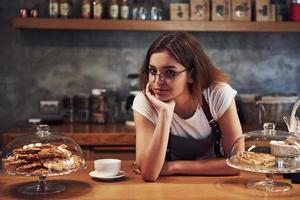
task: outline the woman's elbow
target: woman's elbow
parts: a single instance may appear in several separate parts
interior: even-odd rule
[[[154,182],[158,179],[159,175],[158,173],[158,175],[154,173],[151,173],[147,172],[149,173],[142,171],[141,170],[141,175],[143,180],[147,182]]]

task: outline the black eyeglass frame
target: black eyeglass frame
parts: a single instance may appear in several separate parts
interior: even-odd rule
[[[145,72],[149,75],[150,75],[156,78],[157,75],[159,79],[162,80],[173,80],[180,74],[186,71],[191,71],[187,68],[183,69],[183,70],[178,72],[174,71],[173,72],[175,73],[169,76],[173,76],[171,77],[165,77],[169,75],[165,75],[168,73],[168,70],[165,71],[161,73],[160,74],[151,72],[151,69],[148,68]]]

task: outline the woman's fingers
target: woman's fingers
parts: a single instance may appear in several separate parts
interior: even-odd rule
[[[149,100],[153,103],[155,103],[156,100],[157,102],[157,100],[154,95],[151,89],[151,86],[149,82],[146,87],[146,95]]]
[[[146,88],[146,95],[149,96],[150,94],[150,87],[149,89],[150,85],[151,84],[147,83]]]

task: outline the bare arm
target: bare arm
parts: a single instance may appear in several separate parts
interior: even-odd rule
[[[149,92],[149,88],[147,85],[146,93],[147,97],[154,105],[158,113],[158,120],[155,126],[146,118],[140,114],[134,111],[134,118],[136,126],[136,158],[137,164],[141,171],[142,178],[147,181],[155,181],[158,177],[160,173],[163,166],[167,147],[169,137],[169,133],[173,114],[175,105],[175,102],[170,102],[166,103],[158,100]]]
[[[239,173],[239,171],[230,167],[226,164],[225,159],[211,159],[209,160],[187,161],[176,161],[166,162],[163,167],[161,174],[164,175],[178,174],[195,175],[235,175]],[[237,113],[235,103],[233,100],[226,112],[222,115],[218,121],[221,130],[222,138],[222,143],[225,155],[225,158],[229,156],[231,148],[235,140],[242,135],[242,131],[241,127]]]

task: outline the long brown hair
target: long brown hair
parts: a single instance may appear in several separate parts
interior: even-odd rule
[[[141,68],[140,81],[140,89],[144,91],[149,80],[148,69],[151,55],[155,53],[166,52],[178,62],[186,68],[187,68],[191,75],[193,81],[189,87],[191,93],[194,99],[201,103],[201,94],[203,90],[209,87],[214,86],[219,82],[228,82],[229,78],[225,73],[215,66],[209,57],[205,53],[199,40],[190,34],[186,32],[172,32],[163,34],[152,43],[147,52],[145,59]]]

